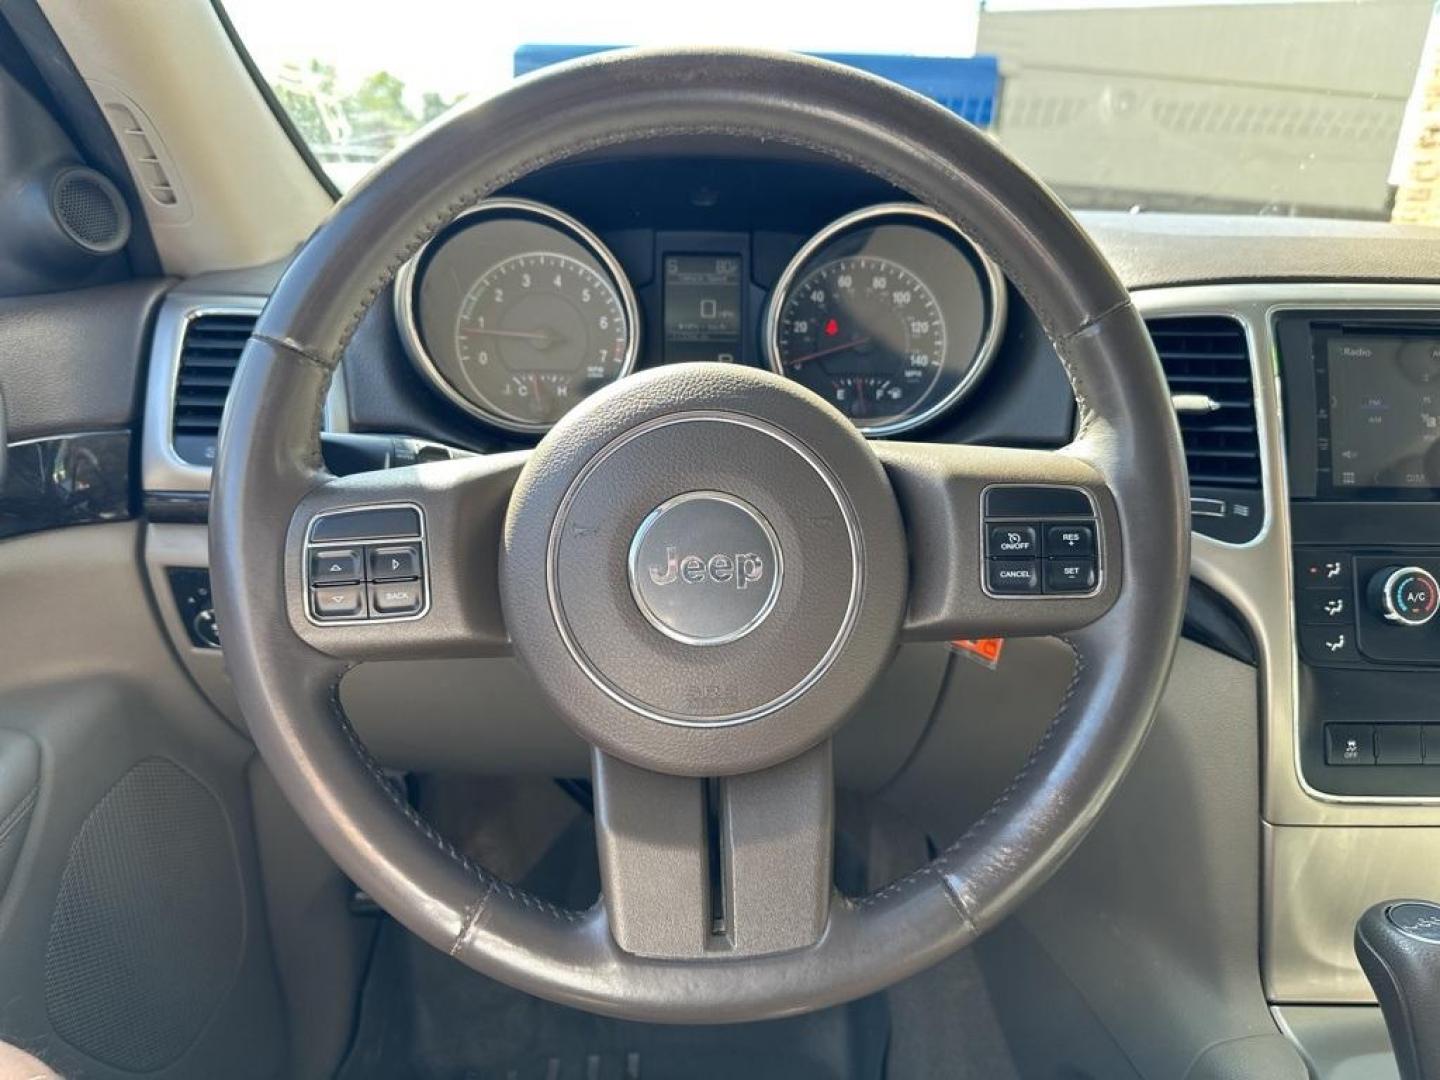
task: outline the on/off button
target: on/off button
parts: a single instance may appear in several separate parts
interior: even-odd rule
[[[1034,558],[1038,552],[1037,530],[1031,525],[997,525],[990,528],[987,554],[992,558],[1003,559],[1027,559]]]

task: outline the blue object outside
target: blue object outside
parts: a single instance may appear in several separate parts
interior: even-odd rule
[[[844,53],[814,53],[809,55],[851,66],[893,81],[936,102],[978,127],[989,128],[994,121],[1000,81],[998,58],[992,55],[963,58],[886,54]],[[514,57],[514,74],[518,77],[552,65],[621,47],[610,45],[574,45],[531,43],[517,47]]]

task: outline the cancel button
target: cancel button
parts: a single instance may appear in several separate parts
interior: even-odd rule
[[[1040,591],[1040,581],[1039,564],[1034,560],[1013,561],[992,560],[987,562],[986,571],[989,591],[997,594],[1016,594],[1035,593]]]

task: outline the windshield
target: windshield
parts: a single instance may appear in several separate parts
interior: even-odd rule
[[[905,83],[988,131],[1077,208],[1340,217],[1440,224],[1440,35],[1432,36],[1432,0],[1187,4],[1169,2],[1045,4],[1028,1],[909,0],[900,14],[886,4],[814,5],[737,0],[706,4],[656,0],[611,4],[556,0],[490,4],[431,0],[227,0],[226,9],[263,76],[335,185],[344,190],[418,127],[463,101],[496,92],[519,75],[574,56],[620,45],[742,44],[784,47],[839,59]]]

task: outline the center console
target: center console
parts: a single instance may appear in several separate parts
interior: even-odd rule
[[[1440,318],[1416,314],[1305,311],[1276,317],[1275,336],[1284,385],[1295,582],[1295,621],[1299,660],[1299,764],[1304,779],[1317,791],[1337,796],[1393,798],[1440,797],[1440,600]]]

